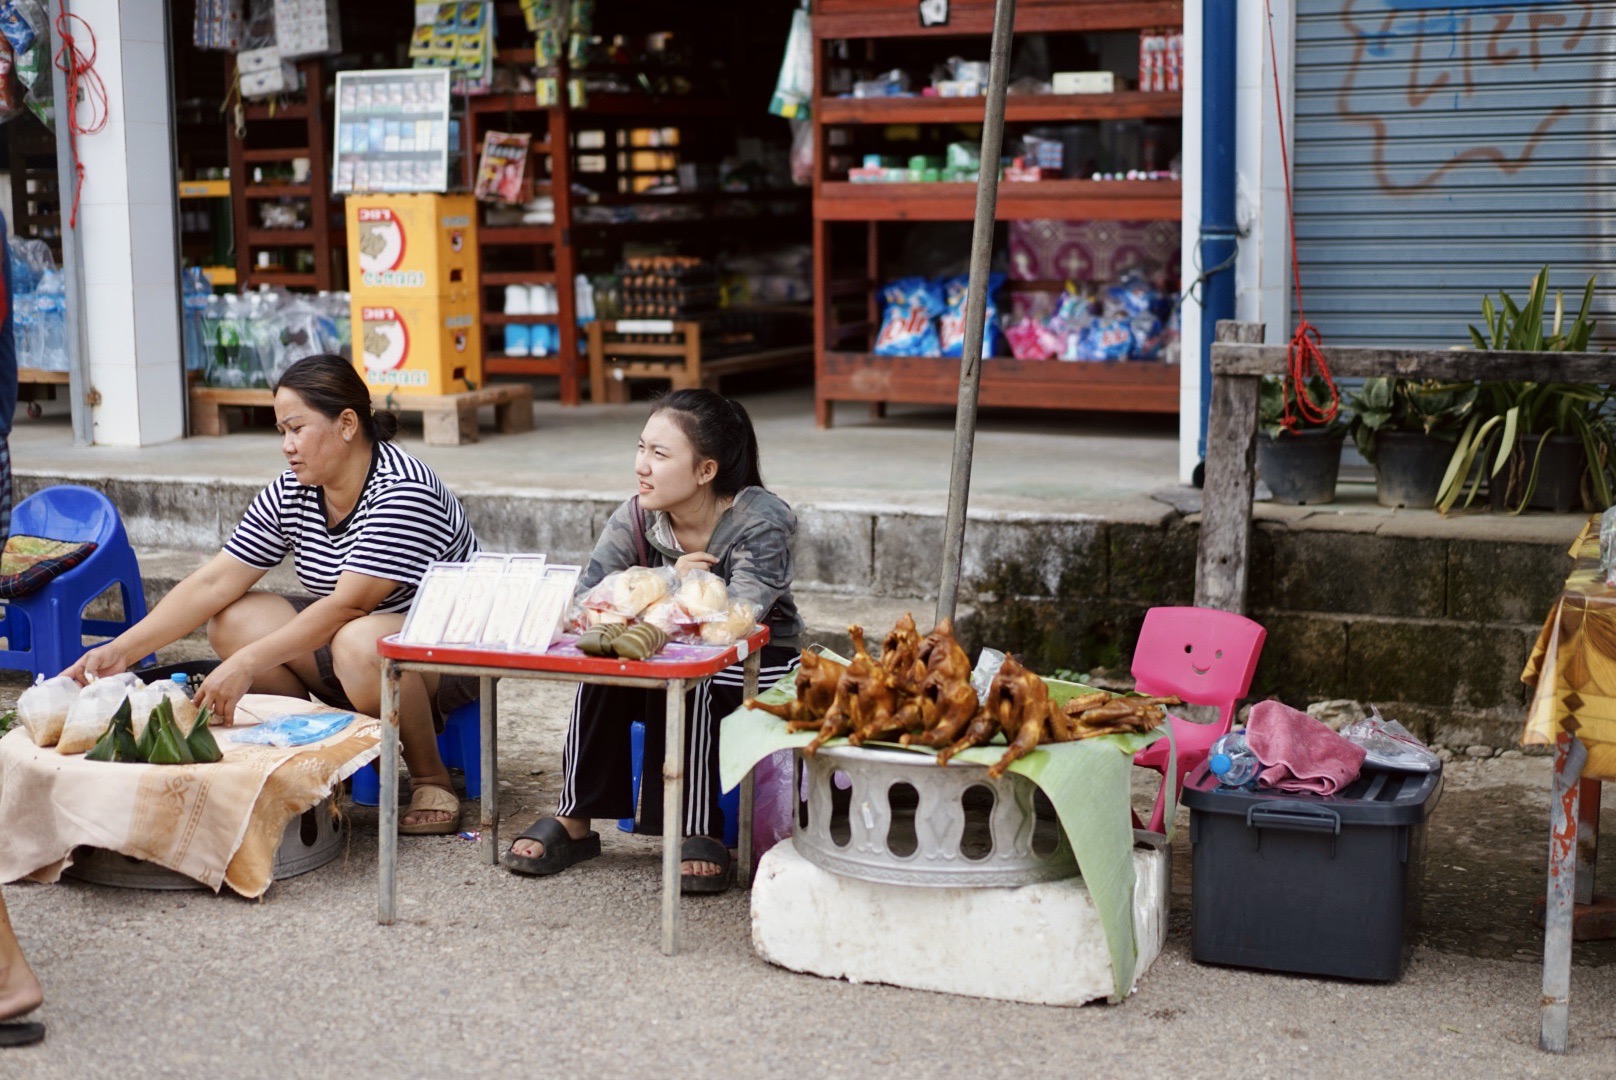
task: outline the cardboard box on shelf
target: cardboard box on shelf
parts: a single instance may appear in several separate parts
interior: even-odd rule
[[[1056,94],[1113,93],[1116,89],[1115,73],[1108,71],[1071,71],[1069,72],[1055,72],[1052,77],[1052,90]]]
[[[346,209],[350,280],[355,293],[432,296],[459,290],[475,291],[478,277],[478,248],[476,226],[476,202],[471,195],[402,194],[348,195]]]
[[[298,71],[291,63],[276,60],[277,66],[240,74],[240,93],[243,98],[250,99],[295,92],[299,87]]]
[[[482,331],[478,297],[467,289],[436,296],[396,295],[356,289],[352,292],[352,317],[355,365],[374,392],[394,392],[405,395],[443,395],[475,389],[482,385]]]

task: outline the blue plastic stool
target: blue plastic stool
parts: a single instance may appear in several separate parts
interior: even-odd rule
[[[481,791],[480,702],[476,699],[454,709],[446,716],[444,729],[438,736],[439,751],[447,767],[464,771],[466,798],[479,799]],[[357,805],[374,806],[379,804],[379,776],[376,769],[368,765],[361,768],[352,775],[352,800]]]
[[[723,842],[727,847],[735,847],[738,841],[739,799],[739,785],[726,792],[721,792],[719,803],[725,819]],[[641,721],[634,721],[631,726],[631,785],[637,801],[640,788],[644,754],[645,726]],[[618,825],[621,832],[631,833],[635,831],[635,818],[619,818]],[[690,794],[687,789],[687,799]]]
[[[87,651],[83,636],[114,637],[146,616],[147,611],[139,565],[116,507],[98,490],[76,485],[57,485],[39,491],[16,504],[11,517],[11,534],[77,542],[93,541],[98,546],[83,562],[47,582],[37,592],[5,601],[0,626],[8,647],[0,652],[0,668],[53,676],[68,667]],[[114,584],[119,588],[124,618],[120,620],[85,619],[84,613],[89,604]],[[155,664],[155,656],[147,656],[140,665]]]

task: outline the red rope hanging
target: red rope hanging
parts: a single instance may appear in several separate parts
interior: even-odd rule
[[[64,11],[58,16],[54,27],[62,45],[53,59],[54,66],[65,73],[69,124],[69,145],[75,173],[73,202],[69,225],[75,227],[80,203],[85,172],[77,151],[77,136],[94,134],[104,129],[108,116],[108,98],[104,83],[94,68],[97,51],[97,42],[92,28],[81,18]],[[88,57],[78,48],[72,29],[72,22],[78,22],[91,43]],[[80,124],[79,107],[81,103],[89,107],[90,123]],[[82,103],[80,98],[81,83],[83,92]]]
[[[1320,335],[1305,317],[1294,221],[1294,207],[1273,23],[1271,0],[1265,0],[1279,137],[1287,204],[1287,222],[1298,322],[1287,349],[1287,380],[1293,392],[1285,394],[1282,422],[1285,429],[1294,432],[1301,422],[1320,427],[1336,418],[1340,410],[1340,396],[1322,351]],[[1315,402],[1310,396],[1306,379],[1315,374],[1322,378],[1329,392],[1328,403]]]

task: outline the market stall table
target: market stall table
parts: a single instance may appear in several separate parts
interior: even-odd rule
[[[1616,900],[1593,895],[1602,780],[1616,779],[1616,588],[1606,583],[1600,564],[1598,516],[1587,524],[1569,550],[1576,564],[1544,626],[1521,678],[1534,689],[1522,744],[1555,746],[1546,904],[1540,1047],[1564,1053],[1568,1042],[1571,941],[1616,937]]]
[[[745,695],[756,695],[762,648],[770,639],[768,628],[759,625],[747,639],[725,648],[671,644],[646,662],[586,656],[574,647],[575,638],[567,636],[542,655],[471,647],[409,645],[394,635],[377,642],[383,661],[381,701],[382,727],[379,859],[379,922],[390,925],[395,919],[399,749],[398,682],[402,671],[476,676],[481,682],[482,793],[481,842],[488,864],[499,865],[496,681],[508,677],[545,681],[580,682],[665,690],[667,699],[664,774],[664,822],[680,822],[684,785],[685,693],[690,684],[707,679],[735,663],[743,661]],[[675,955],[679,945],[680,837],[676,828],[664,831],[661,947],[664,954]],[[751,775],[742,781],[739,829],[739,879],[744,885],[750,878]]]
[[[0,818],[7,822],[8,842],[0,847],[0,881],[56,881],[79,847],[99,848],[154,863],[218,890],[223,884],[249,899],[261,896],[272,882],[275,855],[289,821],[328,798],[341,781],[378,755],[379,721],[355,714],[354,721],[329,737],[304,746],[279,747],[238,743],[229,737],[249,724],[213,729],[224,758],[211,764],[161,765],[88,761],[82,754],[62,755],[53,747],[37,747],[21,724],[0,740]],[[238,713],[256,723],[284,715],[340,711],[304,699],[249,694],[238,704]]]

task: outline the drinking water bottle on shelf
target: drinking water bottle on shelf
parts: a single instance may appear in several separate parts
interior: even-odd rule
[[[1243,732],[1230,732],[1222,737],[1212,746],[1208,761],[1208,769],[1218,780],[1220,786],[1233,789],[1253,789],[1262,763],[1247,744]]]

